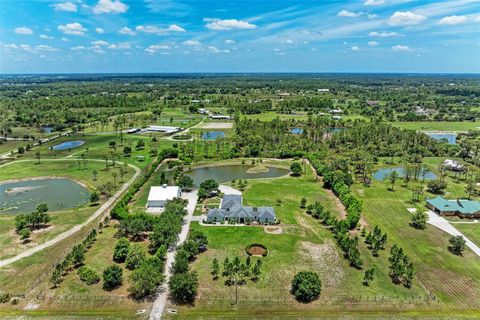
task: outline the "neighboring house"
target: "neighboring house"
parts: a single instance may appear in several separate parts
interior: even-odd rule
[[[209,209],[207,216],[207,222],[211,223],[227,221],[233,223],[246,223],[257,222],[260,224],[274,224],[276,221],[276,216],[274,208],[270,207],[259,207],[243,206],[243,199],[241,195],[227,194],[222,200],[219,208]]]
[[[150,132],[159,132],[168,134],[172,134],[180,131],[182,129],[178,127],[168,126],[160,126],[152,125],[144,129],[143,130],[143,131]]]
[[[161,186],[151,186],[147,202],[147,208],[163,208],[168,200],[172,200],[181,196],[181,188],[177,186],[168,186],[165,184]]]
[[[217,115],[213,114],[211,114],[208,116],[212,119],[221,120],[219,119],[228,120],[233,119],[230,117],[231,116],[218,114]]]
[[[329,111],[331,114],[341,114],[344,112],[340,109],[333,109]]]
[[[443,167],[449,170],[456,171],[462,171],[464,170],[464,166],[459,162],[455,160],[446,159],[442,164]]]
[[[447,200],[440,196],[434,197],[436,198],[426,200],[427,204],[426,203],[427,207],[436,213],[442,216],[453,216],[455,215],[464,218],[480,218],[480,201],[475,201],[463,199],[451,200]]]

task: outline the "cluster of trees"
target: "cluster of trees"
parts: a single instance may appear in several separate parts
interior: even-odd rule
[[[253,264],[251,260],[251,256],[247,256],[245,262],[241,262],[243,261],[237,255],[234,259],[225,258],[223,262],[222,271],[219,262],[215,257],[212,262],[211,273],[214,280],[218,279],[221,274],[225,279],[225,284],[229,286],[232,285],[241,285],[246,284],[246,279],[250,278],[251,281],[256,282],[258,281],[261,274],[262,265],[262,261],[258,258],[254,264]]]
[[[43,203],[37,206],[36,211],[28,214],[20,214],[15,217],[15,226],[17,234],[19,234],[20,238],[25,241],[30,237],[31,230],[35,230],[41,228],[50,221],[50,217],[47,212],[48,208],[47,204]]]
[[[408,256],[404,254],[403,249],[394,244],[390,251],[389,263],[390,262],[389,270],[389,274],[391,278],[393,283],[398,284],[402,283],[405,287],[409,288],[412,286],[415,273],[414,267]]]
[[[62,261],[56,265],[50,278],[50,283],[55,287],[63,281],[63,277],[71,271],[72,269],[77,268],[83,265],[85,257],[85,252],[89,250],[96,239],[97,233],[96,229],[93,229],[82,242],[81,244],[75,245]]]
[[[380,250],[384,250],[387,240],[387,235],[385,232],[383,235],[381,230],[378,226],[374,226],[374,228],[372,232],[368,232],[365,237],[365,242],[368,246],[371,251],[373,256],[378,256],[379,249]]]
[[[428,221],[428,216],[424,209],[422,208],[417,208],[412,214],[411,226],[415,228],[416,229],[422,230],[426,229],[427,219]]]
[[[189,270],[189,262],[192,262],[198,254],[207,250],[208,242],[206,235],[199,231],[194,229],[192,229],[187,240],[178,248],[175,256],[175,260],[172,266],[172,270],[173,274],[169,281],[169,286],[170,292],[175,301],[182,304],[191,303],[195,300],[198,286],[198,276],[196,272]]]
[[[218,189],[219,185],[214,179],[207,179],[200,184],[198,191],[198,196],[199,200],[201,200],[209,197],[211,193],[216,191]]]
[[[449,243],[448,250],[452,253],[459,256],[463,255],[463,253],[465,249],[466,243],[466,242],[462,235],[461,237],[460,235],[458,236],[453,236],[449,239]]]

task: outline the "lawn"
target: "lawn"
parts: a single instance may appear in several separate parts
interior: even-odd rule
[[[307,120],[308,116],[306,112],[298,112],[294,114],[281,114],[271,111],[267,112],[258,114],[245,115],[244,117],[248,119],[257,119],[261,121],[270,121],[278,117],[281,120],[295,119],[296,120]]]
[[[398,127],[406,129],[414,130],[427,131],[466,131],[480,128],[480,122],[466,122],[468,121],[460,122],[440,122],[427,121],[423,122],[392,122],[391,124]]]
[[[480,223],[466,224],[468,223],[454,223],[453,226],[478,246],[480,246]],[[465,219],[461,222],[466,222]]]

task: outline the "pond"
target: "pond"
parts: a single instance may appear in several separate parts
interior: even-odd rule
[[[402,167],[397,167],[395,168],[383,168],[378,170],[373,173],[373,178],[376,180],[387,180],[391,172],[395,171],[398,173],[398,177],[403,178],[405,175],[405,169]],[[422,170],[419,176],[419,179],[433,180],[437,178],[437,175],[434,173],[425,168],[422,168]]]
[[[440,141],[447,141],[448,144],[456,144],[456,139],[457,135],[453,133],[426,133],[428,136],[435,140]]]
[[[88,203],[90,195],[86,188],[73,180],[66,178],[60,178],[50,179],[46,178],[44,179],[39,179],[23,181],[0,183],[0,213],[9,213],[13,214],[34,212],[39,203],[47,203],[49,211],[56,211],[69,209],[81,206]]]
[[[81,146],[86,142],[82,140],[75,140],[73,141],[66,141],[51,147],[52,150],[57,150],[55,151],[71,149]]]
[[[208,131],[204,133],[203,132],[202,139],[205,140],[210,141],[224,138],[225,136],[225,132],[221,131]]]
[[[292,128],[290,131],[290,133],[295,134],[302,134],[304,132],[303,128]]]
[[[239,179],[249,179],[272,178],[283,176],[291,172],[287,169],[272,167],[267,167],[270,169],[266,172],[248,173],[247,170],[252,167],[249,165],[228,165],[226,166],[202,167],[185,173],[192,178],[196,187],[198,187],[200,183],[208,179],[213,179],[220,183],[223,183]]]

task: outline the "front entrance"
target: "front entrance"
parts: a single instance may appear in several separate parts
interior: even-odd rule
[[[245,222],[244,220],[246,220],[244,218],[240,218],[239,222],[241,223],[241,224]]]

